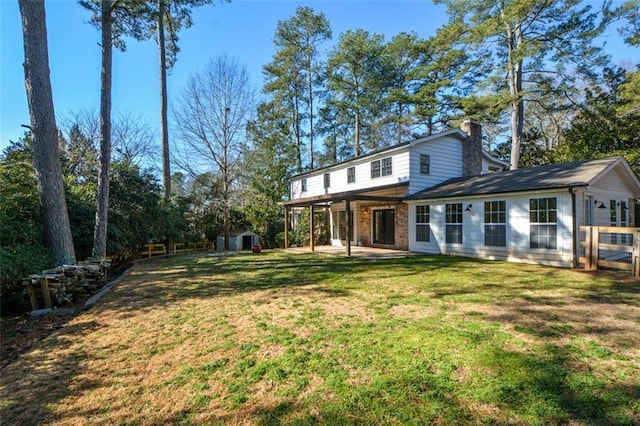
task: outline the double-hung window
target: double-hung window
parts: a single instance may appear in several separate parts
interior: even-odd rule
[[[425,154],[420,154],[420,173],[422,174],[426,174],[426,175],[430,174],[430,156]]]
[[[430,242],[430,205],[417,205],[415,210],[416,214],[416,241],[421,242]]]
[[[392,174],[392,157],[387,157],[380,160],[382,161],[382,165],[381,169],[382,173],[382,176],[391,176]]]
[[[381,176],[380,164],[380,160],[375,160],[370,163],[371,167],[371,178],[377,178]]]
[[[370,163],[371,167],[371,178],[377,178],[383,176],[392,176],[392,157],[386,157],[380,160],[375,160]]]
[[[485,245],[487,246],[506,247],[506,201],[489,201],[484,203],[484,219],[485,223],[484,227],[485,233]]]
[[[530,220],[530,248],[535,249],[557,249],[557,200],[554,196],[549,198],[537,198],[529,200]]]
[[[462,244],[463,240],[463,227],[462,222],[463,216],[462,203],[456,203],[452,204],[446,204],[445,225],[446,243]]]
[[[347,170],[347,183],[355,183],[356,179],[355,174],[355,167],[349,167]]]

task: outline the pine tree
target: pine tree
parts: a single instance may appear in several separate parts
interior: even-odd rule
[[[25,85],[30,114],[31,128],[33,139],[33,153],[38,185],[38,190],[43,211],[45,244],[50,250],[55,264],[72,264],[76,261],[62,177],[57,129],[55,117],[49,69],[47,34],[44,4],[44,0],[20,0],[19,5],[22,21],[24,48]]]

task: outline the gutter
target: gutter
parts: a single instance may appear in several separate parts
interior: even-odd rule
[[[579,236],[578,231],[577,217],[576,210],[576,198],[575,187],[570,187],[569,192],[571,193],[572,209],[572,225],[573,229],[572,236],[572,242],[573,266],[575,269],[578,265],[577,240]]]

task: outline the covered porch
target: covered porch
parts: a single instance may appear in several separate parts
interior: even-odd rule
[[[284,236],[285,250],[290,248],[290,233],[292,226],[292,211],[308,208],[309,222],[309,244],[307,250],[313,252],[317,248],[316,233],[316,212],[324,209],[329,215],[329,240],[331,244],[325,247],[332,252],[343,251],[349,257],[356,248],[374,248],[390,250],[407,250],[408,224],[407,205],[402,201],[409,183],[405,182],[372,189],[348,191],[296,199],[281,203],[285,207],[284,218]]]

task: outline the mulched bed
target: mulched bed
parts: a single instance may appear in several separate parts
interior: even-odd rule
[[[0,336],[1,340],[0,349],[0,369],[14,361],[19,355],[28,351],[36,343],[40,340],[46,337],[56,330],[64,327],[67,322],[76,314],[76,308],[67,306],[54,314],[49,314],[36,317],[31,317],[29,311],[19,316],[2,317],[0,324],[1,328]]]

